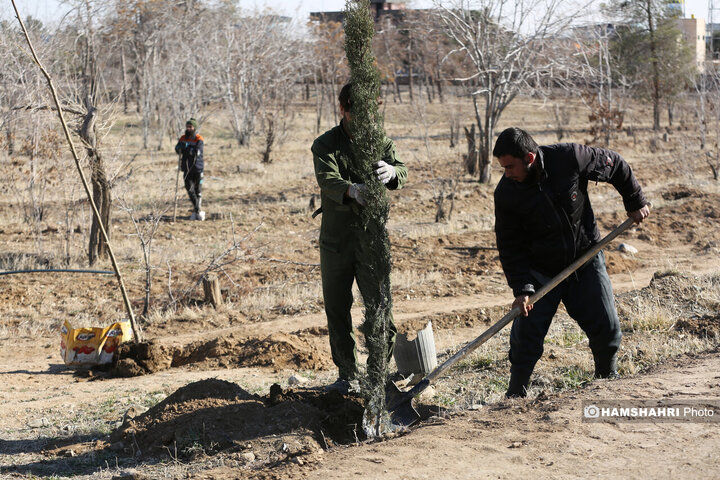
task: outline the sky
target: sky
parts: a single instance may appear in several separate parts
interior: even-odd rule
[[[261,10],[263,6],[268,6],[280,13],[300,19],[305,21],[310,11],[338,11],[344,8],[345,0],[240,0],[241,7],[252,9],[256,7]],[[15,0],[21,15],[25,18],[29,15],[38,18],[44,22],[58,21],[68,10],[68,5],[64,5],[62,0]],[[692,13],[697,18],[708,19],[708,0],[686,0],[686,16],[690,17]],[[432,5],[432,0],[412,0],[407,3],[413,7],[420,8]],[[7,19],[12,18],[12,9],[5,9],[2,18]],[[720,7],[720,0],[715,0],[716,4]],[[720,11],[716,12],[720,17]]]

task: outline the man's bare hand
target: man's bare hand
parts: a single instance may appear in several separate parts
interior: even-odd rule
[[[529,303],[529,296],[523,295],[516,297],[512,305],[512,308],[518,308],[521,310],[522,316],[527,317],[529,313],[533,308],[533,304]]]
[[[632,212],[628,212],[628,216],[632,218],[636,224],[641,223],[644,219],[648,217],[650,213],[650,206],[646,205],[640,209]]]

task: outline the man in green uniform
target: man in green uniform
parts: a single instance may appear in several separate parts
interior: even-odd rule
[[[342,116],[340,124],[317,138],[312,145],[313,158],[316,178],[321,190],[321,210],[323,214],[319,240],[323,294],[333,360],[339,371],[339,379],[327,388],[345,393],[349,391],[358,374],[358,365],[356,343],[350,310],[353,302],[352,287],[354,279],[363,298],[369,298],[379,287],[372,279],[368,266],[361,259],[371,254],[359,240],[361,226],[360,211],[365,205],[365,186],[352,171],[354,158],[351,147],[350,124],[352,107],[350,93],[352,84],[346,84],[339,94],[340,111]],[[375,167],[375,176],[391,190],[400,189],[407,180],[407,168],[396,156],[395,147],[392,141],[386,138],[383,159]],[[389,357],[393,351],[396,329],[390,315],[389,329]]]

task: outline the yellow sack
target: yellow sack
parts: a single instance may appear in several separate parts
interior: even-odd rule
[[[133,337],[129,321],[125,320],[117,322],[105,328],[95,327],[85,327],[74,329],[67,319],[61,329],[61,355],[66,365],[95,365],[111,363],[119,344],[128,341]]]

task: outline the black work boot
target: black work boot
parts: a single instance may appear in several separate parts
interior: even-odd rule
[[[532,370],[516,368],[511,367],[511,374],[508,389],[505,395],[506,398],[522,398],[527,396],[527,389]]]
[[[601,379],[606,378],[619,378],[619,375],[617,371],[617,354],[608,355],[599,354],[594,356],[595,368],[595,378]]]

